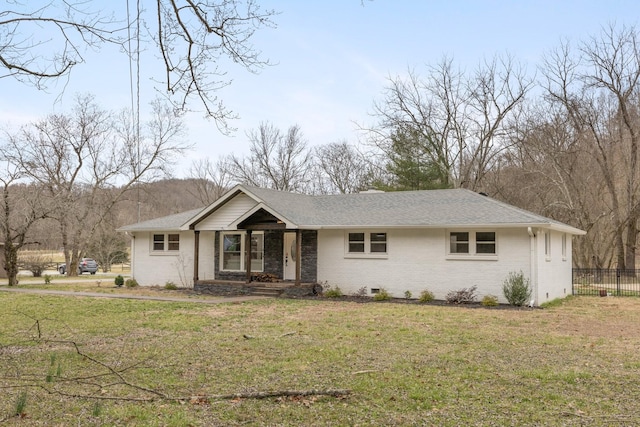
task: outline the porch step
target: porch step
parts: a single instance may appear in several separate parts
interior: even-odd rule
[[[259,286],[261,287],[252,287],[251,290],[251,295],[270,296],[280,296],[282,293],[283,289],[279,287],[263,286]]]

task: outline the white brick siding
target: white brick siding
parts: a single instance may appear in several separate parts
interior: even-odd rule
[[[167,251],[160,253],[152,251],[151,241],[153,234],[160,234],[160,232],[136,232],[132,241],[132,258],[133,267],[132,276],[141,285],[154,286],[152,285],[163,286],[168,282],[172,282],[179,286],[193,286],[194,250],[194,231],[180,232],[180,252]],[[199,274],[201,279],[212,279],[214,275],[213,255],[214,233],[201,232],[200,239],[200,270]]]
[[[366,285],[368,293],[373,288],[384,288],[395,297],[402,297],[408,289],[416,299],[423,290],[427,289],[434,293],[436,299],[443,299],[450,290],[456,290],[477,285],[479,298],[489,294],[497,296],[500,302],[506,302],[502,294],[502,283],[511,271],[522,271],[527,278],[531,276],[530,264],[531,262],[530,239],[526,229],[513,230],[507,229],[491,230],[496,232],[497,256],[494,260],[480,260],[471,255],[462,259],[453,259],[447,256],[448,231],[444,229],[403,229],[381,230],[363,230],[364,231],[385,231],[387,235],[387,258],[351,258],[345,254],[345,232],[356,230],[319,230],[318,235],[318,280],[332,286],[338,285],[345,294],[353,293]]]

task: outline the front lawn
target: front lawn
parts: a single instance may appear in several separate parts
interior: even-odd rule
[[[0,389],[0,422],[10,425],[328,425],[630,425],[640,423],[640,390],[636,385],[640,371],[640,299],[575,297],[549,309],[499,310],[429,305],[274,299],[238,304],[210,305],[0,293]],[[257,398],[219,396],[240,393],[248,396],[261,392],[350,390],[347,396],[310,395]]]

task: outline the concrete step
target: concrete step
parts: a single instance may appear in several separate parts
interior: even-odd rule
[[[278,296],[282,293],[282,289],[278,288],[270,287],[266,287],[260,286],[262,287],[252,287],[251,291],[251,295],[272,296]]]

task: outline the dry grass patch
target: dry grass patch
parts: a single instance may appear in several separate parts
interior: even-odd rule
[[[0,404],[0,420],[25,425],[121,425],[586,425],[629,425],[639,423],[640,391],[628,385],[640,372],[640,344],[639,299],[573,298],[556,307],[543,310],[497,310],[403,304],[365,304],[317,300],[267,300],[250,303],[209,306],[195,304],[33,296],[0,293],[0,306],[12,308],[0,313],[0,387],[6,397]],[[311,396],[284,396],[279,398],[216,400],[211,395],[286,390],[316,390],[320,389],[350,389],[349,397]],[[27,398],[22,420],[12,414],[22,391]]]

